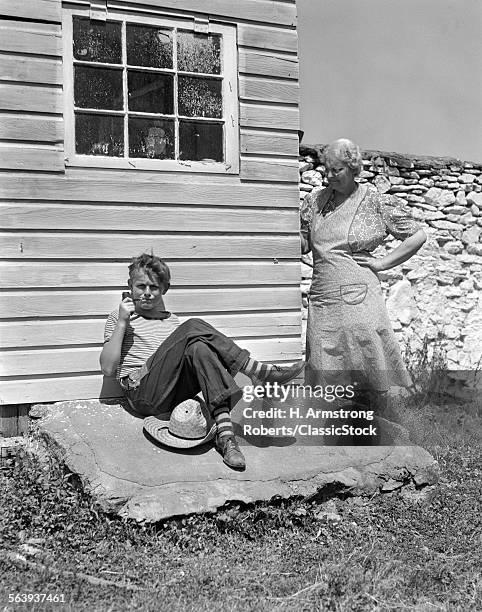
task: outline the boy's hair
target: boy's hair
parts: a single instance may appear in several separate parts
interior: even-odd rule
[[[132,280],[135,274],[141,270],[145,270],[146,272],[155,276],[159,282],[165,289],[164,294],[169,289],[171,276],[169,267],[166,263],[152,253],[143,253],[140,255],[133,258],[128,268],[129,270],[129,278]]]

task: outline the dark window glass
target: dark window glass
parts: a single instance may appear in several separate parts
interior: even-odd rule
[[[183,71],[207,73],[210,74],[220,74],[221,66],[221,53],[220,36],[183,32],[178,32],[178,69]]]
[[[205,122],[196,122],[180,121],[179,129],[180,147],[180,160],[205,161],[211,161],[222,162],[224,158],[223,153],[223,126],[220,124],[213,124]]]
[[[148,118],[129,117],[129,157],[160,159],[174,159],[174,122],[171,120],[159,120]]]
[[[73,31],[75,130],[75,152],[81,155],[102,156],[114,158],[175,159],[178,150],[178,159],[189,161],[224,162],[223,85],[221,75],[221,36],[173,30],[167,26],[157,27],[135,24],[123,24],[118,21],[93,21],[76,15],[73,19]],[[142,116],[142,113],[171,116],[167,118]],[[124,97],[127,79],[127,101]],[[125,111],[116,115],[111,111]],[[125,26],[125,41],[122,33]],[[109,68],[105,64],[116,65]]]
[[[179,114],[191,117],[201,117],[222,118],[222,102],[221,81],[216,79],[209,79],[183,76],[179,76],[178,81],[178,86]]]
[[[121,22],[96,22],[85,19],[74,17],[73,22],[73,53],[75,58],[79,60],[118,64],[122,62],[121,29]]]
[[[76,65],[74,73],[74,103],[76,107],[87,108],[121,110],[123,106],[122,71],[118,70]]]
[[[113,157],[122,157],[124,154],[124,122],[122,117],[82,113],[79,113],[75,115],[76,153],[84,155],[99,155]]]
[[[173,114],[174,110],[173,81],[173,76],[157,73],[128,70],[128,100],[129,110],[154,113],[167,114]]]
[[[135,26],[127,25],[127,63],[131,65],[161,68],[173,68],[173,50],[172,31],[137,25]]]

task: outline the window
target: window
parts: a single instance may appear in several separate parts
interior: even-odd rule
[[[235,26],[209,23],[209,32],[196,32],[194,19],[168,19],[109,11],[105,21],[91,20],[87,9],[65,10],[63,26],[64,49],[66,165],[99,166],[104,167],[237,173],[239,169],[238,113]]]

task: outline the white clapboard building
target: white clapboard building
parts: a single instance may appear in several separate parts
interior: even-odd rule
[[[132,256],[152,250],[168,262],[174,279],[166,300],[167,308],[183,317],[202,316],[263,360],[290,363],[301,356],[298,213],[298,63],[295,1],[283,0],[0,0],[0,117],[1,281],[2,287],[0,312],[1,372],[0,412],[6,419],[15,405],[118,395],[116,383],[103,379],[98,365],[106,316],[119,303],[127,278],[127,266]]]

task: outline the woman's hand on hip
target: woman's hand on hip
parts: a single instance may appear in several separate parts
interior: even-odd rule
[[[418,229],[413,235],[406,238],[394,249],[382,257],[376,258],[371,255],[368,251],[363,251],[353,254],[353,258],[360,265],[371,268],[374,272],[378,272],[391,269],[406,261],[415,254],[426,241],[427,237],[423,229]]]
[[[353,259],[361,266],[366,267],[370,269],[376,273],[381,271],[384,269],[381,260],[381,258],[377,258],[367,251],[363,251],[361,252],[353,253]]]

